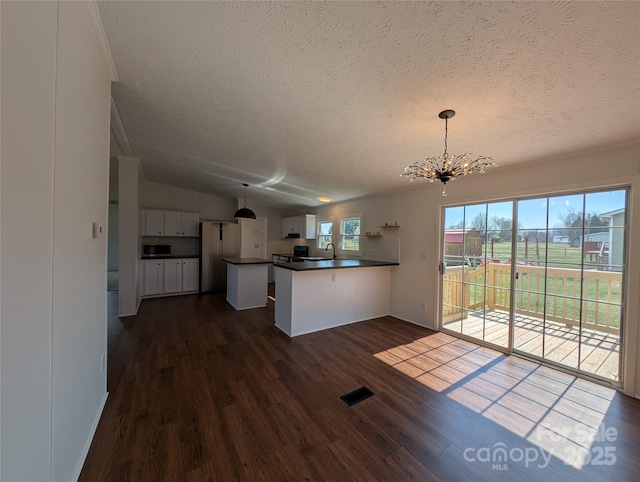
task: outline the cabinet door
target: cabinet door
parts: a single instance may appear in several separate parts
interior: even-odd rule
[[[143,295],[154,295],[163,293],[163,261],[143,261]]]
[[[303,217],[304,229],[304,234],[300,233],[307,239],[316,239],[316,215],[306,215]]]
[[[300,216],[296,217],[290,217],[282,219],[282,237],[287,238],[289,234],[294,233],[300,233],[303,238],[304,234],[305,233],[301,233],[300,228]]]
[[[144,214],[145,221],[144,228],[144,235],[149,236],[164,236],[165,219],[165,215],[164,211],[150,210],[146,210]]]
[[[182,236],[197,237],[199,234],[198,224],[199,222],[199,213],[182,213]]]
[[[172,259],[164,261],[164,293],[176,293],[181,291],[182,287],[182,259]]]
[[[166,236],[182,236],[182,213],[176,212],[170,212],[168,211],[164,213],[164,219],[165,227],[164,231]]]
[[[289,232],[289,225],[290,227],[289,219],[291,218],[282,218],[282,226],[281,230],[282,234],[282,238],[286,238]]]
[[[182,292],[194,291],[198,291],[199,287],[199,264],[197,258],[182,259]]]

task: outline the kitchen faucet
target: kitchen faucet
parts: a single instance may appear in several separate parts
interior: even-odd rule
[[[327,251],[331,245],[333,248],[333,258],[335,261],[336,257],[336,250],[335,246],[333,242],[329,242],[331,243],[328,243],[325,249]]]

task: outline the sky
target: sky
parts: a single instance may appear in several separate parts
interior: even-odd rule
[[[552,229],[558,227],[562,227],[561,215],[565,214],[570,208],[579,213],[583,212],[600,214],[625,208],[626,190],[611,191],[594,192],[583,194],[571,194],[549,197],[543,197],[521,200],[517,202],[518,214],[518,224],[521,229],[545,229],[547,225],[547,210],[549,218],[548,226]],[[466,226],[470,225],[472,219],[479,213],[486,214],[488,209],[488,218],[512,218],[512,201],[454,207],[445,209],[445,227],[458,225],[464,216]]]

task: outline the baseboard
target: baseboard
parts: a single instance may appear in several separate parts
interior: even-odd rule
[[[86,442],[78,465],[74,474],[73,481],[77,481],[78,480],[85,462],[94,437],[109,394],[109,392],[105,392],[105,394],[95,418],[90,431],[89,436]]]
[[[389,315],[389,316],[414,325],[429,329],[434,331],[438,331],[439,330],[435,327],[424,324],[411,320],[392,314]]]

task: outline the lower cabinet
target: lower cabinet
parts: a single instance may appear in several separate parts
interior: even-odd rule
[[[164,260],[164,293],[177,293],[182,291],[182,272],[183,260],[181,259]]]
[[[199,266],[198,259],[194,258],[182,259],[182,287],[181,291],[184,292],[197,291],[199,288]]]
[[[174,258],[176,259],[154,260],[143,260],[143,283],[142,296],[148,296],[199,291],[199,264],[197,258]]]
[[[163,279],[164,277],[164,262],[161,260],[143,260],[143,286],[142,295],[144,296],[155,295],[164,293]]]

